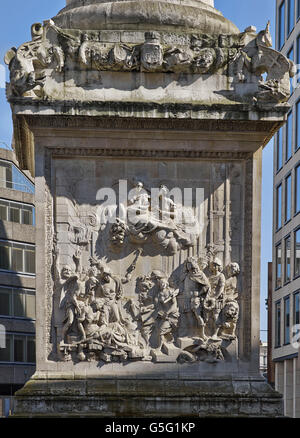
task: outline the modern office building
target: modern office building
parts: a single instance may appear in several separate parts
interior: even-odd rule
[[[7,416],[12,407],[12,397],[15,391],[23,386],[33,373],[35,369],[35,220],[34,197],[34,186],[30,176],[20,171],[14,152],[10,150],[0,149],[0,416]]]
[[[291,81],[291,90],[292,94],[290,99],[291,109],[287,117],[287,123],[279,130],[274,143],[274,201],[273,224],[273,266],[272,325],[272,356],[275,363],[275,388],[284,395],[285,409],[285,416],[300,417],[300,374],[299,343],[295,342],[297,334],[300,330],[300,187],[300,86],[300,74]],[[276,0],[276,48],[297,64],[300,64],[300,0]]]

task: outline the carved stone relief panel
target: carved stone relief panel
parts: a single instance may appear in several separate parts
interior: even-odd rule
[[[31,30],[33,40],[22,44],[17,50],[14,46],[6,53],[5,61],[10,71],[10,82],[7,86],[7,97],[13,100],[19,97],[37,100],[61,100],[61,95],[66,100],[87,101],[94,100],[105,101],[110,94],[112,102],[124,99],[137,101],[148,100],[148,92],[142,93],[142,87],[152,92],[153,99],[165,101],[171,97],[167,94],[153,94],[157,87],[167,87],[169,92],[176,93],[176,100],[180,97],[181,86],[190,91],[181,95],[183,102],[186,96],[193,100],[202,102],[211,101],[224,103],[224,97],[229,100],[251,104],[271,102],[276,103],[286,102],[290,95],[290,78],[296,74],[296,66],[282,54],[271,48],[272,42],[268,23],[265,29],[256,34],[250,26],[243,33],[230,35],[180,34],[169,34],[165,32],[145,32],[140,43],[126,43],[103,40],[101,32],[64,29],[57,27],[51,19],[42,23],[34,23]],[[107,93],[106,89],[115,89],[115,93]],[[215,74],[218,79],[210,77]]]
[[[204,361],[210,363],[237,359],[238,334],[242,329],[239,323],[239,304],[242,297],[242,280],[239,276],[243,263],[243,220],[235,221],[244,196],[244,165],[242,161],[172,160],[146,160],[137,159],[93,158],[54,159],[55,209],[53,264],[53,330],[54,334],[52,356],[61,361],[74,361],[123,362],[138,360],[158,362],[187,362]]]

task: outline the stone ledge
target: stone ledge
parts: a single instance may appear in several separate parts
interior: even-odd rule
[[[57,380],[48,379],[46,372],[43,379],[37,380],[37,375],[16,393],[16,402],[15,417],[102,417],[177,417],[181,416],[196,417],[278,417],[283,416],[283,405],[282,396],[276,392],[263,380],[250,381],[240,380],[210,380],[194,381],[176,380],[154,381],[150,379],[140,380],[100,379],[67,380],[65,375]]]

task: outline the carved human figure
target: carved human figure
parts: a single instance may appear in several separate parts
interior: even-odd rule
[[[79,249],[73,256],[73,258],[75,265],[75,270],[68,265],[63,266],[60,271],[59,250],[55,242],[53,250],[53,264],[54,270],[53,274],[54,280],[54,296],[58,303],[58,307],[62,310],[64,314],[62,322],[61,340],[60,343],[65,344],[65,338],[69,330],[72,326],[80,310],[78,300],[79,296],[84,296],[84,289],[83,284],[80,280],[80,261],[81,253]],[[82,337],[84,334],[80,325],[77,327]]]
[[[206,322],[206,317],[203,305],[206,298],[210,291],[210,284],[204,272],[203,272],[207,265],[207,261],[205,257],[198,259],[195,257],[190,257],[185,260],[183,276],[181,277],[182,287],[182,292],[179,299],[180,301],[181,321],[180,322],[179,337],[196,337],[206,339],[204,329]]]
[[[155,328],[157,335],[157,350],[160,350],[164,344],[173,344],[174,340],[174,330],[177,328],[179,316],[179,311],[176,298],[179,292],[170,287],[167,277],[162,271],[152,271],[152,277],[157,287],[157,293],[154,299],[155,311]]]
[[[123,294],[122,284],[121,280],[112,274],[110,268],[103,264],[99,264],[98,267],[99,268],[98,279],[99,283],[98,288],[98,294],[100,297],[105,299],[105,314],[104,321],[107,325],[110,322],[122,321],[122,317],[118,303]]]
[[[81,321],[78,319],[81,313],[83,307],[83,303],[79,299],[84,296],[85,291],[84,290],[83,283],[79,281],[78,276],[74,276],[71,281],[68,282],[66,293],[61,303],[60,308],[64,310],[65,314],[61,335],[61,345],[65,344],[65,339],[74,322],[76,323],[76,327],[82,340],[85,339],[85,332]]]
[[[138,294],[138,303],[134,300],[130,300],[129,304],[130,306],[130,310],[135,320],[138,321],[140,330],[142,335],[148,344],[152,333],[155,321],[155,317],[154,298],[151,292],[153,288],[153,282],[150,275],[145,275],[147,276],[138,277],[136,281],[136,291]]]
[[[211,321],[212,325],[212,333],[211,338],[218,340],[217,334],[219,329],[217,322],[218,322],[219,315],[224,306],[224,297],[225,281],[225,277],[223,273],[223,267],[222,263],[219,258],[215,257],[209,264],[209,268],[212,275],[209,277],[209,281],[211,289],[205,301],[204,305],[208,313],[208,317]]]
[[[87,340],[98,337],[99,331],[99,327],[98,323],[100,315],[100,310],[94,312],[91,306],[88,301],[85,302],[81,302],[79,306],[79,313],[77,317],[78,324],[81,324],[82,330],[84,333],[84,335],[80,342]]]
[[[226,266],[225,273],[226,273],[225,290],[225,301],[229,300],[236,300],[238,296],[237,287],[237,278],[240,273],[240,268],[238,264],[239,263],[233,262]]]
[[[131,225],[130,230],[135,234],[141,239],[144,240],[149,237],[144,235],[149,233],[155,229],[155,225],[154,225],[149,221],[150,197],[144,187],[143,183],[139,181],[135,187],[129,195],[127,210],[127,214],[129,223]]]

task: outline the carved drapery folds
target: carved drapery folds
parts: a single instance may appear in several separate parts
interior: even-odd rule
[[[7,86],[8,98],[23,97],[38,99],[57,99],[56,88],[62,82],[66,81],[64,74],[73,70],[72,78],[76,89],[95,87],[102,88],[101,77],[93,74],[87,77],[83,86],[81,82],[82,77],[78,72],[96,72],[111,71],[115,72],[176,73],[191,75],[208,75],[217,74],[229,77],[237,96],[241,90],[238,84],[251,83],[256,90],[250,92],[248,99],[252,102],[254,93],[256,101],[281,103],[288,100],[290,93],[290,79],[295,73],[294,63],[280,53],[270,48],[272,44],[268,24],[266,29],[257,35],[250,26],[244,33],[233,35],[205,35],[201,34],[181,35],[169,35],[155,31],[144,33],[144,42],[124,42],[102,37],[102,32],[71,30],[65,30],[57,27],[50,19],[42,25],[38,23],[32,26],[32,41],[21,45],[18,49],[13,48],[6,53],[5,60],[10,70],[10,82]],[[77,99],[81,100],[81,93],[77,92]],[[247,92],[245,92],[242,99],[247,100]],[[263,78],[265,72],[267,77]]]

